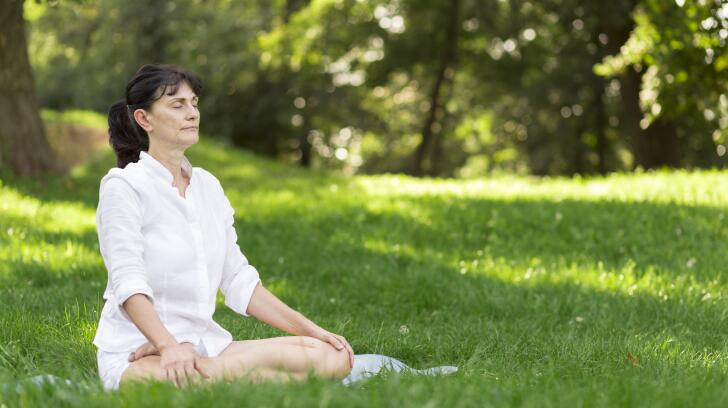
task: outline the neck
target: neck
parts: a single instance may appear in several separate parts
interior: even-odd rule
[[[182,160],[184,157],[184,150],[168,149],[156,149],[150,145],[148,153],[158,161],[166,168],[170,171],[173,176],[173,185],[176,186],[180,185],[190,176],[183,173],[181,166]]]

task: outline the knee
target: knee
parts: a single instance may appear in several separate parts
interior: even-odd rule
[[[159,363],[161,358],[157,356],[148,356],[132,363],[125,369],[120,378],[120,385],[125,384],[131,381],[150,380],[155,380],[162,381],[166,380],[162,375]]]
[[[309,337],[305,337],[306,346],[317,349],[317,363],[319,375],[329,378],[342,379],[348,375],[352,368],[350,364],[350,360],[349,355],[346,349],[338,350],[330,344],[314,338]]]
[[[337,379],[342,379],[348,375],[351,370],[349,354],[345,349],[341,350],[337,350],[333,346],[326,344],[326,346],[322,360],[325,366],[323,371],[324,371],[326,377]]]

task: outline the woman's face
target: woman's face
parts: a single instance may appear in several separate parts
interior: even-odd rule
[[[178,88],[177,92],[173,95],[166,94],[154,102],[150,110],[146,114],[146,118],[151,130],[146,130],[150,137],[150,143],[160,147],[164,145],[171,148],[180,148],[184,149],[196,143],[199,139],[199,130],[200,114],[198,108],[198,98],[186,82],[182,82]]]

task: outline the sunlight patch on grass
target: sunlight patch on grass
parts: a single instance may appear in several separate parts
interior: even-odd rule
[[[104,271],[104,266],[100,261],[97,249],[91,248],[72,240],[66,240],[65,242],[56,244],[41,242],[28,243],[16,241],[4,246],[0,253],[0,276],[9,277],[14,276],[18,277],[30,273],[29,279],[41,278],[45,275],[58,277],[65,276],[72,276],[78,274],[80,270],[97,270]]]
[[[494,278],[506,283],[528,288],[546,284],[551,285],[572,285],[599,292],[622,295],[627,297],[648,296],[660,301],[694,302],[708,304],[723,304],[726,298],[726,286],[717,280],[701,281],[690,275],[664,271],[661,273],[652,268],[640,272],[636,270],[634,262],[628,262],[621,268],[608,269],[600,262],[593,264],[562,263],[545,265],[535,258],[527,265],[520,264],[515,265],[502,258],[496,259],[487,258],[479,260],[458,262],[457,267],[461,274],[478,275]]]
[[[35,229],[48,232],[64,232],[76,234],[83,234],[95,229],[95,212],[76,202],[44,202],[35,198],[23,195],[8,187],[0,187],[0,199],[4,215],[22,220]],[[0,226],[3,222],[3,218],[0,218]]]
[[[369,238],[371,239],[365,239],[362,243],[364,248],[375,253],[395,257],[406,256],[410,257],[421,256],[414,247],[405,243],[398,243],[392,244],[391,242],[383,240]]]
[[[108,124],[107,122],[108,118],[104,115],[90,110],[80,110],[74,109],[63,111],[59,111],[44,109],[41,112],[41,117],[44,122],[59,122],[78,125],[84,125],[103,129],[107,128]]]
[[[365,176],[356,178],[356,183],[372,196],[404,196],[421,197],[429,195],[445,195],[453,197],[489,197],[501,199],[517,197],[556,200],[571,199],[587,201],[606,200],[625,202],[634,202],[647,201],[661,203],[674,203],[692,205],[726,206],[728,202],[728,176],[723,172],[713,170],[695,171],[654,172],[634,175],[630,174],[613,174],[605,177],[575,178],[538,178],[498,177],[483,179],[459,180],[419,179],[403,176]]]

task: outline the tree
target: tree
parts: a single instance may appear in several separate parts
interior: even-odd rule
[[[60,166],[56,160],[47,139],[44,126],[40,116],[33,77],[28,55],[23,14],[23,0],[6,0],[0,10],[0,87],[3,91],[0,100],[0,170],[8,169],[17,175],[24,176],[34,175],[45,172],[60,170]]]
[[[443,85],[448,76],[448,70],[454,70],[458,52],[458,36],[461,29],[461,0],[453,0],[446,11],[447,25],[440,52],[439,65],[436,70],[428,105],[429,107],[421,132],[422,138],[415,152],[410,172],[417,177],[423,175],[425,159],[429,156],[429,174],[436,175],[437,152],[439,152],[435,138],[438,134],[435,129],[441,129],[441,125],[436,126],[437,115],[443,115],[441,96]],[[450,73],[450,78],[454,75]]]
[[[725,143],[728,136],[728,90],[728,43],[728,3],[720,0],[685,1],[640,0],[633,10],[629,34],[624,36],[623,45],[618,52],[604,59],[603,63],[596,66],[595,71],[604,77],[619,77],[623,84],[623,99],[627,118],[634,138],[635,165],[647,168],[662,166],[709,166],[718,164],[726,151]]]

